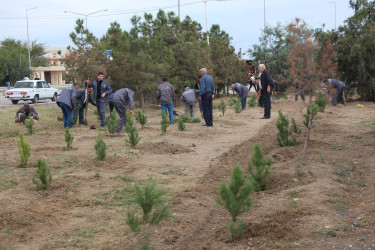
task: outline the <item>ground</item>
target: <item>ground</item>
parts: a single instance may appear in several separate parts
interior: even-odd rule
[[[214,127],[204,127],[200,124],[186,124],[187,131],[178,131],[177,124],[169,126],[165,135],[161,135],[160,122],[160,109],[144,109],[148,121],[145,128],[136,123],[141,140],[135,148],[130,148],[125,144],[126,134],[112,136],[106,131],[101,132],[107,145],[107,160],[97,161],[94,146],[99,130],[90,130],[88,126],[75,127],[70,130],[74,138],[72,150],[65,150],[63,122],[56,120],[62,111],[54,104],[36,106],[42,120],[35,126],[35,135],[28,135],[25,126],[13,123],[16,107],[2,107],[0,113],[0,148],[1,152],[0,181],[0,249],[58,249],[63,248],[108,249],[139,249],[144,240],[142,233],[136,234],[131,232],[126,222],[127,211],[140,211],[134,201],[134,185],[144,185],[152,177],[157,186],[167,191],[167,198],[173,218],[150,228],[150,245],[157,249],[331,249],[375,249],[375,243],[375,153],[375,103],[351,102],[347,106],[327,107],[324,113],[319,113],[314,121],[306,155],[302,155],[306,130],[302,122],[306,104],[282,99],[273,104],[271,119],[261,120],[264,111],[260,108],[248,108],[239,114],[235,114],[232,107],[228,106],[224,117],[218,117],[219,111],[214,109]],[[227,211],[216,203],[220,183],[229,181],[234,166],[239,163],[247,179],[249,175],[247,170],[255,143],[259,143],[266,157],[271,157],[273,162],[269,190],[251,194],[252,205],[249,211],[239,216],[245,225],[245,233],[239,238],[231,240],[228,226],[232,220]],[[279,147],[276,140],[277,129],[275,125],[280,109],[290,120],[293,116],[303,133],[298,137],[296,146]],[[36,171],[37,159],[43,159],[53,174],[53,181],[48,191],[35,191],[35,186],[31,180]],[[31,156],[26,167],[20,166],[17,142],[19,130],[25,134],[25,138],[31,145]],[[89,123],[98,125],[93,108],[89,109]],[[364,108],[358,108],[356,104],[363,104]],[[217,105],[221,99],[213,101]]]

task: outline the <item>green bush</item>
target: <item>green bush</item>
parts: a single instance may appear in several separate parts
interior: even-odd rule
[[[138,121],[141,125],[143,129],[144,127],[144,126],[147,122],[147,118],[141,111],[137,111],[135,112],[136,114],[136,121]]]
[[[242,109],[242,107],[241,98],[237,98],[239,99],[231,99],[228,101],[229,105],[234,107],[235,113],[241,113]]]
[[[231,233],[231,238],[234,239],[241,236],[244,232],[244,226],[243,221],[240,221],[238,226],[236,226],[237,222],[233,222],[229,225],[230,235]]]
[[[198,118],[194,118],[194,119],[191,117],[184,115],[180,115],[179,117],[174,120],[177,122],[181,121],[180,120],[184,123],[199,123],[202,121]]]
[[[248,101],[248,106],[251,107],[256,107],[257,102],[256,99],[256,95],[254,94],[255,95],[251,95],[250,99]]]
[[[223,116],[224,116],[226,109],[226,105],[224,101],[222,99],[218,106],[219,111],[221,111]]]
[[[24,139],[22,132],[19,132],[18,146],[19,150],[20,159],[21,165],[27,165],[28,159],[30,156],[31,152],[31,147],[29,143]]]
[[[324,112],[327,104],[326,98],[321,94],[323,93],[318,93],[317,98],[314,102],[318,107],[319,108],[319,112]]]
[[[178,120],[178,130],[181,131],[185,131],[186,129],[186,127],[182,120],[180,120],[182,119]]]
[[[104,141],[100,132],[99,131],[98,139],[97,139],[95,144],[94,147],[96,151],[98,161],[99,160],[105,160],[106,156],[106,145]]]
[[[250,182],[253,186],[256,192],[267,190],[268,184],[270,179],[269,178],[271,172],[272,158],[264,159],[264,155],[259,145],[255,144],[254,148],[255,152],[252,156],[252,165],[250,162],[248,166],[248,170],[250,173]],[[254,165],[255,167],[255,173],[253,170]]]
[[[32,181],[36,186],[35,190],[38,191],[43,190],[47,190],[48,188],[52,182],[52,176],[48,167],[46,167],[45,161],[41,160],[38,160],[38,169],[32,180]]]
[[[131,147],[135,147],[138,143],[140,140],[140,138],[137,131],[136,130],[136,126],[135,128],[133,120],[131,116],[128,112],[126,113],[127,119],[127,123],[125,127],[125,131],[126,131],[128,135],[128,139],[126,139],[126,141],[129,145]]]
[[[314,119],[319,110],[319,106],[317,104],[313,103],[311,104],[312,114],[312,120]],[[309,122],[310,118],[310,110],[308,106],[307,108],[307,113],[305,114],[304,115],[305,120],[303,122],[306,127],[308,127]],[[312,121],[311,122],[312,124]]]
[[[169,123],[167,119],[167,115],[166,111],[162,111],[162,116],[161,125],[162,135],[164,135],[166,133],[167,129],[167,128],[169,125]]]
[[[68,150],[72,148],[72,143],[74,138],[70,133],[69,128],[66,128],[65,131],[65,141],[67,145],[67,148]]]
[[[286,146],[294,146],[296,141],[296,138],[292,136],[293,132],[293,128],[291,127],[289,130],[289,120],[285,117],[281,111],[278,111],[279,117],[276,123],[276,126],[278,130],[277,137],[277,139],[279,146],[283,147]]]
[[[107,121],[107,126],[108,130],[110,133],[110,134],[114,135],[115,132],[117,127],[118,127],[119,121],[120,120],[116,119],[116,110],[114,109],[110,114],[110,116]]]
[[[138,220],[135,216],[134,213],[128,212],[126,220],[126,222],[129,226],[132,232],[139,232],[140,230]]]
[[[34,119],[31,119],[29,118],[25,120],[25,125],[27,129],[28,133],[28,135],[32,135],[34,132],[35,131],[33,126],[34,124]]]

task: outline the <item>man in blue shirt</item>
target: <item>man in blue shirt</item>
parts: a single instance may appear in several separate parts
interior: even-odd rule
[[[212,97],[215,91],[214,84],[212,77],[207,74],[207,69],[203,67],[200,71],[202,77],[200,83],[200,87],[199,98],[202,102],[202,106],[203,114],[206,124],[202,125],[205,126],[213,126],[212,104]]]

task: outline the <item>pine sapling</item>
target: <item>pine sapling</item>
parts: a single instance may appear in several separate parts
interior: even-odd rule
[[[34,123],[34,119],[31,119],[29,118],[25,120],[25,125],[27,129],[28,133],[28,135],[32,135],[35,131],[34,126],[33,128]]]
[[[136,114],[136,121],[140,123],[142,127],[143,129],[144,127],[144,126],[147,122],[147,118],[141,111],[137,111],[135,112]]]
[[[30,156],[31,152],[31,147],[29,143],[24,139],[22,132],[19,132],[18,146],[19,150],[20,158],[21,165],[27,165],[28,159]]]
[[[234,167],[232,176],[229,184],[222,183],[219,188],[220,199],[217,199],[217,203],[222,206],[228,211],[232,218],[232,222],[229,227],[231,232],[232,239],[239,236],[243,234],[243,223],[240,223],[239,227],[236,227],[237,216],[249,210],[251,205],[251,200],[250,196],[253,187],[250,183],[246,183],[246,181],[243,175],[239,164]]]
[[[297,134],[299,135],[301,134],[301,130],[297,125],[294,119],[295,118],[292,118],[291,123],[292,123],[291,130],[292,132]]]
[[[169,123],[167,119],[167,115],[166,111],[163,110],[162,112],[162,116],[161,125],[162,135],[164,135],[166,133],[167,129],[167,128],[169,125]]]
[[[67,145],[67,148],[68,150],[72,148],[72,143],[74,138],[70,133],[69,128],[66,128],[65,131],[65,141]]]
[[[125,131],[126,131],[128,135],[128,139],[125,139],[125,140],[130,146],[131,147],[135,147],[138,143],[140,140],[140,138],[137,131],[132,118],[130,114],[128,112],[126,113],[127,119],[127,123],[125,127]]]
[[[186,129],[186,127],[184,123],[180,118],[178,121],[178,130],[181,131],[185,131]]]
[[[313,103],[311,105],[312,115],[311,124],[313,120],[318,112],[319,108],[317,104]],[[303,122],[306,127],[308,127],[310,118],[310,110],[308,106],[306,114],[304,114],[305,120]]]
[[[256,107],[256,95],[251,95],[251,96],[248,102],[248,106],[251,107]]]
[[[38,191],[43,190],[47,190],[50,185],[52,181],[52,176],[48,167],[46,167],[45,161],[41,160],[38,160],[38,169],[32,180],[32,181],[36,186],[35,190]]]
[[[324,112],[327,104],[326,98],[324,97],[322,93],[318,93],[317,98],[314,102],[314,103],[318,105],[319,109],[319,112]]]
[[[268,184],[270,179],[269,177],[271,172],[272,158],[264,159],[264,155],[259,145],[255,144],[254,148],[255,152],[252,156],[252,165],[250,162],[248,166],[248,170],[250,173],[250,182],[253,186],[256,192],[267,190]],[[255,167],[255,173],[253,170],[254,165]]]
[[[98,161],[99,160],[105,160],[106,156],[106,145],[104,141],[100,132],[99,131],[98,139],[97,139],[95,144],[94,147],[96,151]]]
[[[279,146],[283,147],[286,146],[294,146],[296,141],[296,138],[292,136],[293,132],[292,129],[289,129],[289,120],[285,117],[281,111],[278,111],[279,117],[276,123],[276,126],[278,130],[277,137],[277,139]],[[291,138],[291,139],[289,138],[290,136]]]
[[[226,105],[224,101],[222,99],[218,106],[219,112],[220,110],[222,112],[222,116],[224,116],[226,109]]]
[[[114,135],[116,129],[119,123],[119,121],[120,120],[116,119],[116,110],[114,109],[110,114],[110,116],[107,121],[107,126],[108,130],[110,133],[110,134]]]

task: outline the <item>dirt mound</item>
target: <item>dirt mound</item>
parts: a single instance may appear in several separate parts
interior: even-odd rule
[[[138,145],[137,148],[138,149],[146,151],[150,153],[157,154],[181,154],[193,152],[190,148],[177,144],[168,143],[164,142],[156,142],[158,143],[146,142],[148,143],[143,143]]]

